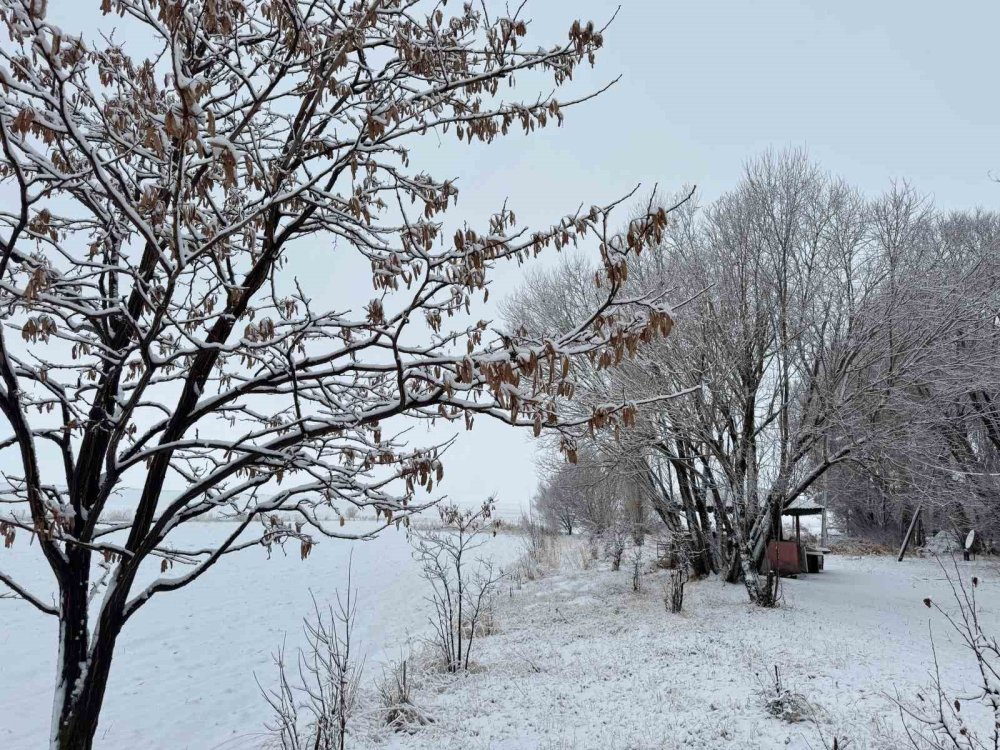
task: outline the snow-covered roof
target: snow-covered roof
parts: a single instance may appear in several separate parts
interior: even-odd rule
[[[799,496],[783,510],[783,515],[799,516],[819,514],[823,512],[824,507],[818,504],[810,498],[803,496]]]

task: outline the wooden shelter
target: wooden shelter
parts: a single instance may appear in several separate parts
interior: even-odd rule
[[[782,538],[770,541],[767,557],[769,565],[781,575],[796,575],[800,573],[817,573],[823,570],[825,548],[809,548],[801,542],[801,516],[822,515],[824,531],[826,526],[826,508],[801,495],[782,511],[782,515],[793,517],[795,521],[795,541]]]

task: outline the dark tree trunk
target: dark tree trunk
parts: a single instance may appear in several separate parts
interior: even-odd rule
[[[647,467],[645,474],[650,488],[650,493],[653,509],[661,519],[668,530],[672,532],[678,532],[682,527],[678,512],[671,502],[670,493],[656,474]]]
[[[93,654],[87,666],[87,675],[80,677],[79,667],[68,664],[64,658],[61,668],[60,682],[57,688],[56,700],[61,702],[60,722],[53,730],[54,734],[52,747],[61,750],[92,750],[104,697],[111,664],[111,644]],[[75,682],[65,681],[65,675],[75,672],[77,676]],[[77,689],[74,693],[74,684]]]
[[[707,530],[702,528],[696,505],[695,494],[698,490],[694,485],[695,481],[692,464],[693,458],[687,455],[686,446],[683,441],[678,440],[676,452],[668,455],[670,463],[674,470],[677,478],[679,492],[684,510],[689,534],[693,548],[690,560],[693,572],[699,576],[708,575],[713,569],[710,546],[706,537]]]
[[[121,587],[117,588],[103,610],[92,639],[89,633],[88,584],[86,573],[90,568],[90,550],[80,547],[71,547],[67,552],[71,571],[82,571],[75,580],[64,585],[61,600],[58,673],[53,716],[54,721],[51,746],[55,750],[92,750],[111,666],[114,647],[124,621],[122,613]]]
[[[743,575],[742,559],[738,544],[737,545],[731,538],[728,542],[729,552],[725,565],[725,582],[733,584],[741,582]]]

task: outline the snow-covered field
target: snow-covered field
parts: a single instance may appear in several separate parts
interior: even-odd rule
[[[312,611],[311,591],[321,605],[333,600],[336,589],[345,590],[348,562],[353,554],[352,587],[358,590],[357,632],[368,661],[368,675],[379,675],[379,663],[396,657],[409,638],[427,634],[425,589],[404,531],[389,530],[366,542],[322,541],[303,563],[297,545],[290,545],[287,556],[277,549],[269,560],[263,548],[248,550],[220,561],[212,571],[187,588],[155,597],[126,627],[119,642],[96,746],[104,750],[207,750],[211,748],[259,748],[259,732],[267,713],[253,674],[265,685],[273,684],[272,654],[284,639],[290,652],[303,643],[302,618]],[[47,746],[55,671],[56,622],[23,602],[5,600],[0,602],[0,742],[1,750],[30,750]],[[52,590],[36,549],[18,543],[11,549],[0,549],[0,565],[38,592]],[[523,546],[520,536],[500,534],[478,552],[503,564],[520,557]],[[189,524],[180,542],[198,547],[227,532],[228,523]],[[347,531],[360,531],[365,522],[349,522]]]
[[[416,674],[418,705],[435,722],[411,735],[360,731],[353,746],[511,750],[534,748],[829,748],[835,735],[843,748],[901,748],[898,714],[886,695],[913,697],[928,684],[931,657],[927,623],[932,620],[944,678],[953,685],[973,683],[974,667],[940,619],[921,603],[925,595],[949,603],[948,583],[934,560],[829,556],[825,573],[783,582],[784,606],[775,610],[752,609],[742,588],[710,580],[689,583],[682,615],[667,614],[662,601],[665,571],[647,572],[641,594],[632,593],[630,572],[611,573],[604,562],[582,571],[575,543],[569,543],[559,571],[505,590],[499,613],[499,633],[480,640],[476,669],[462,676]],[[109,750],[259,748],[266,711],[252,675],[269,685],[274,675],[269,656],[285,637],[290,649],[302,643],[300,619],[310,608],[310,589],[322,603],[343,587],[349,553],[353,550],[354,583],[360,591],[358,625],[368,659],[365,681],[369,686],[406,643],[427,632],[424,589],[403,533],[389,532],[371,543],[322,543],[304,564],[296,553],[267,560],[263,550],[238,556],[189,589],[155,599],[126,630],[115,665],[97,747]],[[19,602],[0,602],[0,748],[19,750],[45,746],[52,698],[54,624]],[[775,664],[786,687],[801,694],[812,705],[813,719],[790,725],[764,710]],[[958,563],[964,575],[978,574],[984,622],[1000,624],[1000,579],[995,562]],[[508,563],[524,551],[520,537],[501,534],[486,547],[489,555]],[[1,552],[5,566],[26,570],[26,547]],[[217,524],[204,524],[192,533],[207,536],[222,533]],[[367,716],[377,710],[369,690]]]

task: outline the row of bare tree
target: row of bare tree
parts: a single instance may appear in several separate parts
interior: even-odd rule
[[[598,414],[605,404],[655,393],[675,393],[679,397],[639,409],[634,430],[593,435],[574,466],[552,465],[537,500],[554,524],[600,527],[601,491],[643,497],[670,530],[685,535],[696,571],[721,570],[729,580],[754,580],[785,509],[799,498],[830,504],[854,531],[898,530],[921,503],[934,523],[964,532],[974,527],[987,536],[1000,532],[1000,283],[1000,215],[983,211],[942,213],[907,185],[894,185],[886,194],[873,199],[819,169],[801,152],[767,153],[749,163],[738,186],[705,208],[689,201],[675,213],[661,246],[630,260],[628,285],[639,290],[670,286],[678,303],[674,334],[605,369],[593,367],[580,377],[571,409]],[[505,311],[513,328],[569,330],[593,300],[590,264],[577,256],[552,270],[536,273]]]

